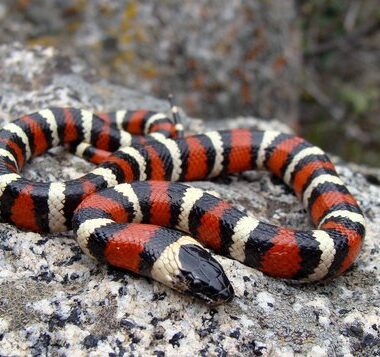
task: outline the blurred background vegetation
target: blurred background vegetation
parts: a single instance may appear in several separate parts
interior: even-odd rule
[[[162,97],[174,91],[178,103],[191,115],[206,119],[254,115],[264,119],[276,117],[290,125],[299,133],[330,152],[335,153],[348,160],[380,167],[380,8],[378,0],[286,0],[276,1],[202,0],[195,2],[184,2],[177,0],[151,1],[91,0],[4,0],[0,2],[0,41],[4,43],[18,41],[31,46],[42,45],[57,47],[66,55],[82,57],[97,74],[120,84]]]
[[[307,1],[297,1],[297,10],[302,32],[303,71],[300,94],[300,120],[302,131],[308,138],[318,143],[327,150],[338,153],[345,159],[380,166],[380,1],[347,1],[309,0]]]

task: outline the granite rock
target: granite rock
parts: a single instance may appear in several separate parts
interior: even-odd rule
[[[145,355],[168,356],[217,356],[236,355],[259,356],[289,356],[298,355],[321,356],[375,355],[380,353],[379,244],[376,239],[380,222],[380,172],[344,162],[334,157],[339,173],[360,203],[368,219],[368,235],[361,255],[351,270],[333,281],[310,285],[300,285],[270,278],[261,273],[229,259],[218,257],[235,289],[236,297],[231,303],[216,307],[209,307],[200,301],[173,291],[159,284],[95,262],[81,252],[70,232],[53,235],[43,235],[21,231],[8,224],[0,223],[0,355],[44,355],[141,356]],[[27,49],[19,45],[2,45],[0,49],[0,112],[3,123],[14,120],[19,114],[54,105],[62,105],[93,109],[109,110],[142,107],[167,111],[168,106],[166,102],[99,80],[79,59],[68,59],[50,48]],[[215,191],[237,206],[268,222],[300,228],[310,228],[311,224],[304,210],[289,189],[266,172],[248,172],[243,174],[205,182],[195,182],[194,186]],[[38,180],[70,179],[89,171],[91,165],[57,148],[34,161],[25,170],[25,176]],[[194,131],[203,131],[209,128],[236,127],[268,128],[289,131],[287,127],[276,121],[240,117],[230,120],[206,123],[188,118],[187,125]]]
[[[71,56],[80,56],[101,74],[119,83],[160,96],[166,96],[168,92],[175,92],[179,103],[194,115],[227,116],[238,111],[265,117],[280,117],[289,122],[296,120],[298,105],[298,83],[300,72],[300,34],[297,26],[294,0],[271,1],[207,0],[185,2],[178,0],[165,1],[109,0],[48,0],[26,1],[3,0],[0,4],[0,15],[1,25],[0,42],[17,40],[29,44],[48,44],[64,51]]]

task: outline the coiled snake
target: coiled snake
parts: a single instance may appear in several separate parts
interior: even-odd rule
[[[258,131],[246,129],[215,131],[184,137],[177,137],[178,126],[164,114],[142,110],[94,114],[88,111],[71,108],[51,108],[21,117],[0,129],[0,209],[2,219],[22,229],[38,232],[57,232],[73,229],[83,251],[92,257],[152,278],[180,291],[185,291],[213,303],[221,303],[232,299],[234,292],[221,266],[203,246],[275,277],[308,281],[314,281],[336,276],[350,267],[359,253],[365,234],[365,220],[360,208],[339,177],[332,163],[323,151],[299,137],[274,131]],[[267,169],[292,188],[310,214],[316,229],[305,231],[276,226],[262,222],[252,216],[238,210],[225,201],[199,189],[175,181],[201,180],[252,169]],[[20,170],[29,159],[59,145],[67,145],[73,152],[98,165],[95,169],[81,178],[65,182],[42,183],[29,181],[20,175]]]

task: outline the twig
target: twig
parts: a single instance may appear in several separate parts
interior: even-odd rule
[[[306,57],[311,57],[318,56],[327,52],[330,52],[346,44],[352,46],[359,40],[364,36],[370,36],[374,34],[380,30],[380,20],[371,24],[360,27],[343,36],[334,39],[321,44],[317,45],[305,50],[304,55]]]

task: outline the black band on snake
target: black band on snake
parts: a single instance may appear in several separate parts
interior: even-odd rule
[[[299,137],[274,131],[258,131],[246,129],[215,131],[184,137],[177,132],[180,126],[164,114],[143,110],[93,114],[87,111],[70,108],[49,108],[17,119],[0,130],[0,210],[2,219],[20,228],[37,232],[55,232],[73,229],[84,252],[92,257],[152,278],[180,291],[187,291],[212,303],[221,303],[232,298],[233,290],[221,266],[204,246],[275,277],[305,281],[315,281],[337,276],[351,266],[360,251],[365,234],[365,220],[359,206],[337,174],[332,163],[323,151]],[[316,229],[304,231],[267,224],[235,208],[225,201],[199,189],[175,181],[203,180],[253,169],[267,169],[293,189],[310,214]],[[38,183],[27,180],[20,175],[20,170],[29,159],[59,145],[64,145],[77,154],[98,165],[94,170],[78,179],[65,182]]]

